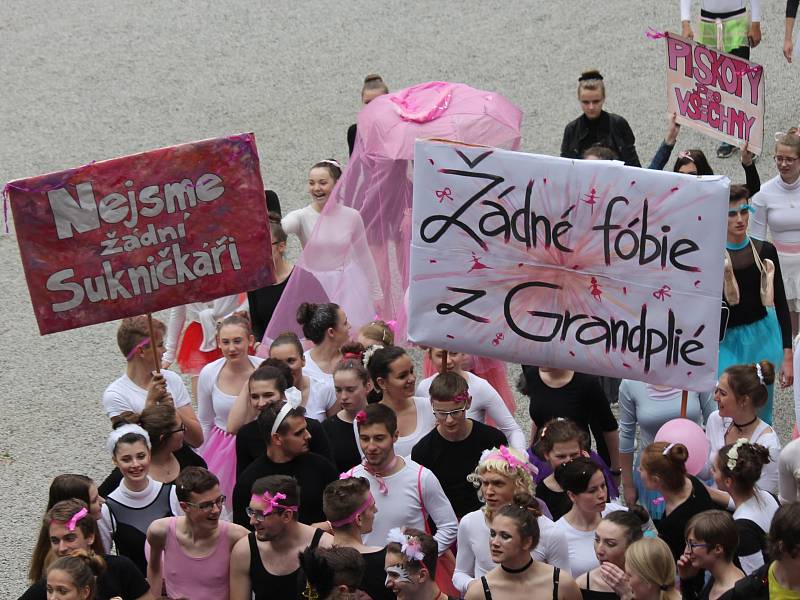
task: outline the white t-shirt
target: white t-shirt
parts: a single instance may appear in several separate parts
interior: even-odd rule
[[[227,423],[228,415],[237,397],[236,395],[232,395],[222,392],[217,385],[218,377],[226,362],[227,358],[223,357],[204,366],[199,374],[197,391],[198,409],[198,418],[204,433],[205,439],[209,439],[208,434],[215,425],[223,431],[227,433]],[[265,359],[255,356],[248,356],[253,367],[258,367]]]
[[[582,531],[575,528],[566,520],[566,514],[554,523],[557,531],[557,535],[561,535],[566,541],[569,551],[569,564],[572,577],[576,578],[600,565],[594,550],[595,531]],[[601,514],[603,517],[616,510],[628,510],[623,506],[609,501]]]
[[[472,580],[479,578],[494,568],[496,564],[491,560],[489,527],[486,521],[483,511],[479,509],[463,516],[458,526],[456,566],[453,578],[453,583],[457,590],[464,594]],[[565,570],[569,571],[569,553],[565,537],[559,533],[552,520],[545,516],[540,516],[537,520],[540,531],[540,541],[531,554],[534,559]]]
[[[765,535],[769,530],[772,519],[779,506],[775,498],[771,494],[756,488],[755,495],[737,507],[733,515],[734,520],[746,519],[755,523]],[[760,549],[756,552],[743,555],[741,546],[738,553],[742,569],[747,576],[764,565],[763,555]]]
[[[751,436],[749,441],[764,446],[769,451],[770,462],[763,466],[761,478],[756,482],[759,488],[771,493],[778,493],[778,460],[781,447],[776,431],[760,420],[758,425]],[[732,424],[732,419],[719,416],[719,411],[714,411],[709,417],[706,424],[706,434],[709,441],[709,465],[713,464],[721,448],[725,446],[725,433]]]
[[[311,351],[310,349],[304,352],[305,364],[303,371],[304,374],[328,384],[333,387],[334,383],[332,374],[325,373],[313,359],[311,356]]]
[[[336,405],[336,398],[335,391],[332,385],[309,374],[309,388],[308,399],[305,408],[307,416],[321,422],[327,418],[327,410]],[[287,401],[295,407],[300,405],[302,398],[301,392],[295,387],[291,387],[286,390],[285,394]]]
[[[506,406],[498,392],[494,389],[488,381],[466,370],[469,394],[472,398],[472,403],[467,413],[467,417],[482,423],[486,422],[487,414],[495,423],[497,428],[505,434],[510,446],[524,452],[528,449],[523,431]],[[415,394],[420,397],[430,398],[429,389],[435,375],[420,381]]]
[[[363,465],[357,465],[350,471],[352,475],[368,478],[378,512],[375,516],[372,532],[362,536],[364,544],[381,547],[386,545],[389,531],[395,527],[410,527],[425,531],[425,527],[420,500],[424,503],[425,510],[436,525],[437,531],[434,537],[438,544],[440,554],[449,548],[456,539],[458,523],[455,513],[437,478],[431,471],[408,458],[404,458],[405,466],[399,472],[384,478],[388,493],[381,493],[377,479],[366,471]]]
[[[780,453],[778,466],[779,472],[779,495],[782,503],[786,503],[793,502],[800,499],[800,469],[800,437],[788,443]]]
[[[139,414],[144,410],[147,394],[147,390],[140,387],[129,378],[126,373],[110,384],[103,393],[102,401],[103,407],[108,417],[115,417],[127,411]],[[167,390],[171,394],[175,408],[178,409],[187,405],[191,405],[191,398],[179,374],[169,370],[160,370],[165,379]]]

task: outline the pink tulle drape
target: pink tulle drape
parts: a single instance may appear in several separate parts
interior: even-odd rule
[[[475,89],[463,84],[429,82],[376,98],[359,112],[356,144],[352,155],[296,265],[264,337],[265,347],[280,333],[290,330],[302,334],[295,318],[297,307],[301,302],[335,302],[344,309],[354,329],[372,320],[376,314],[384,319],[396,319],[396,343],[405,344],[407,337],[406,293],[408,288],[411,229],[413,146],[416,138],[442,138],[473,144],[516,149],[520,142],[521,111],[499,94]]]

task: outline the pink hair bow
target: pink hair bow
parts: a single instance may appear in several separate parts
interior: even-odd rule
[[[262,495],[253,494],[251,500],[254,499],[258,501],[262,501],[268,505],[267,509],[263,511],[266,514],[270,514],[277,508],[294,512],[298,511],[298,506],[294,505],[294,506],[283,505],[279,502],[286,499],[286,495],[280,492],[272,495],[267,491]]]
[[[365,411],[361,410],[356,414],[355,419],[358,424],[362,423],[367,420],[367,415]]]
[[[82,508],[72,516],[66,524],[67,531],[74,531],[77,525],[77,522],[83,518],[89,513],[86,507]]]
[[[534,476],[538,473],[538,469],[527,461],[519,459],[511,452],[507,446],[501,445],[496,453],[501,458],[512,468],[521,468],[527,471]]]
[[[646,37],[651,40],[655,40],[669,37],[667,32],[658,31],[651,26],[644,32]]]
[[[381,319],[377,314],[373,317],[373,321],[383,321],[390,330],[394,333],[396,332],[396,328],[397,322],[396,320],[387,320]]]

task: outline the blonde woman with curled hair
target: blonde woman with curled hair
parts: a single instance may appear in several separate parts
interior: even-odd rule
[[[624,600],[677,600],[681,598],[681,594],[675,589],[676,575],[676,565],[669,547],[666,542],[657,537],[646,537],[631,544],[625,552],[625,567],[624,571],[612,566],[606,571],[618,596]]]
[[[483,508],[466,514],[459,522],[457,544],[456,567],[453,579],[454,585],[463,595],[473,580],[481,577],[495,567],[489,548],[489,526],[496,511],[512,502],[516,494],[524,493],[533,497],[533,476],[535,472],[526,455],[512,448],[502,446],[485,452],[475,470],[468,478],[477,488],[478,497],[485,503]],[[538,542],[531,550],[532,558],[569,571],[569,554],[565,539],[557,534],[552,520],[544,514],[542,508],[547,509],[540,501],[536,500],[539,507],[537,517],[539,533]]]

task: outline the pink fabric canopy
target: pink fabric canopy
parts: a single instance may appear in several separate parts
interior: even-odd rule
[[[264,351],[278,334],[291,330],[303,336],[294,316],[300,302],[334,302],[343,307],[354,329],[376,318],[397,320],[397,344],[406,342],[407,320],[405,302],[407,290],[411,232],[413,145],[416,138],[441,138],[473,144],[512,149],[519,148],[522,112],[500,94],[475,89],[463,84],[430,82],[378,97],[359,112],[356,144],[350,160],[324,208],[321,217],[299,259],[266,331]]]

